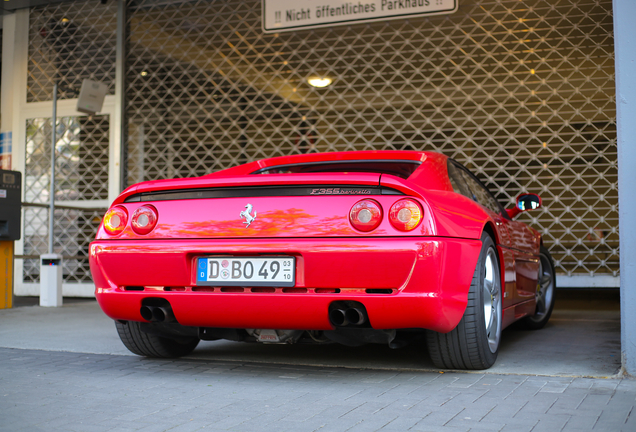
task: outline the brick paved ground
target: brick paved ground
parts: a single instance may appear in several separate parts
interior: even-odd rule
[[[636,379],[601,379],[460,373],[389,371],[275,365],[207,360],[157,360],[128,356],[58,352],[0,348],[0,431],[219,431],[396,431],[636,431]]]

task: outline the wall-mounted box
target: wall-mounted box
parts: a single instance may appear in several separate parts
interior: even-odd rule
[[[21,235],[21,173],[16,171],[0,170],[0,241],[15,241],[20,239]]]

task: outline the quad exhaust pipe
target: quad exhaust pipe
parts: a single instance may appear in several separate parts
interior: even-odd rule
[[[364,310],[356,307],[353,307],[345,309],[338,308],[330,310],[329,317],[331,322],[334,326],[338,327],[342,327],[350,325],[357,326],[363,325],[367,322],[367,318],[366,314]]]
[[[170,306],[151,306],[145,305],[140,308],[140,313],[143,319],[153,322],[176,322],[173,312]]]

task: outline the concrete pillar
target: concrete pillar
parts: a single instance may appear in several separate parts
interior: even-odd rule
[[[636,185],[636,27],[636,0],[613,0],[615,47],[617,124],[618,140],[617,146],[618,158],[619,225],[620,235],[620,271],[622,360],[624,372],[636,376],[636,202],[632,188]]]

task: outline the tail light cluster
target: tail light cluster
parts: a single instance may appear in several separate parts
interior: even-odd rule
[[[150,233],[156,226],[158,218],[158,214],[156,208],[150,205],[143,205],[135,210],[131,218],[131,226],[134,232],[138,234],[143,235]],[[113,236],[119,235],[126,228],[128,221],[128,213],[125,207],[121,206],[116,206],[108,210],[103,220],[103,225],[106,232]]]
[[[109,209],[105,215],[103,220],[103,224],[104,228],[108,234],[113,235],[119,235],[123,231],[126,226],[128,218],[128,213],[124,207],[114,207]]]
[[[368,232],[378,227],[382,220],[383,215],[381,206],[377,201],[369,199],[365,199],[358,202],[351,208],[349,216],[352,224],[356,229],[364,232]]]
[[[148,205],[143,206],[139,207],[134,211],[131,221],[132,230],[141,235],[147,234],[153,230],[156,225],[158,217],[156,209],[152,206]]]
[[[392,225],[397,229],[403,231],[410,231],[417,227],[421,221],[423,216],[421,207],[416,201],[409,199],[404,199],[398,201],[392,205],[389,214],[389,219]]]
[[[392,205],[389,211],[388,217],[390,222],[393,227],[401,231],[411,231],[417,227],[421,222],[423,218],[423,212],[419,203],[412,199],[400,199]],[[350,221],[354,228],[360,231],[367,232],[371,231],[379,226],[383,218],[383,210],[380,204],[376,201],[372,199],[364,199],[359,201],[351,208],[349,216]]]

